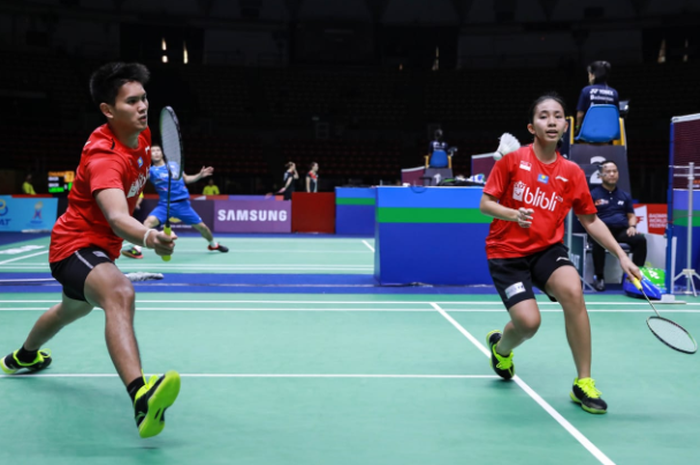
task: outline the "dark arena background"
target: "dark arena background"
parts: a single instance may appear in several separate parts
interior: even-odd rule
[[[188,222],[171,215],[178,241],[169,263],[147,250],[137,257],[127,240],[116,264],[136,288],[135,326],[145,374],[179,370],[183,385],[161,436],[143,441],[134,428],[132,409],[104,344],[105,312],[95,310],[48,341],[54,361],[45,372],[15,376],[0,372],[2,465],[199,464],[457,464],[505,461],[527,465],[700,463],[699,368],[698,356],[676,353],[653,338],[644,321],[654,310],[626,281],[618,260],[607,252],[604,280],[594,276],[592,242],[574,215],[567,221],[564,242],[579,275],[592,330],[593,376],[610,407],[606,415],[589,415],[570,399],[571,382],[577,375],[567,341],[565,312],[540,291],[535,292],[542,320],[538,335],[515,350],[518,375],[508,384],[493,373],[486,333],[511,321],[490,276],[484,245],[491,221],[479,208],[502,133],[512,133],[524,147],[534,140],[527,127],[531,102],[552,91],[563,97],[570,127],[561,140],[560,153],[581,166],[592,189],[601,182],[600,162],[613,159],[620,170],[619,187],[633,198],[637,229],[647,240],[645,270],[663,294],[656,309],[695,335],[700,335],[699,265],[700,196],[694,196],[700,153],[700,0],[0,0],[0,356],[19,347],[39,315],[61,300],[62,287],[52,276],[48,261],[53,226],[66,210],[85,142],[106,119],[91,99],[88,82],[93,71],[110,61],[139,62],[149,67],[149,121],[154,144],[160,141],[160,109],[172,106],[180,122],[186,175],[213,166],[213,175],[188,183],[191,205],[216,238],[208,244]],[[610,63],[609,85],[619,92],[610,138],[589,140],[586,126],[577,128],[577,107],[591,62]],[[162,201],[150,181],[135,216],[142,223]],[[292,161],[299,175],[285,193],[285,172]]]

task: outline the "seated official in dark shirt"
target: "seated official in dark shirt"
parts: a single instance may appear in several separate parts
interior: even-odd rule
[[[597,208],[597,215],[608,227],[618,242],[629,244],[633,256],[632,261],[639,267],[644,266],[647,254],[647,243],[644,235],[637,232],[636,227],[638,221],[635,215],[631,196],[617,187],[619,176],[618,167],[614,161],[606,161],[601,164],[601,173],[602,185],[591,189],[591,195]],[[605,290],[604,270],[605,266],[605,249],[596,242],[592,240],[592,251],[595,277],[593,285],[596,290],[601,291]]]
[[[443,132],[441,129],[437,129],[434,134],[435,137],[433,141],[430,142],[429,146],[429,150],[428,155],[432,155],[434,151],[447,151],[447,143],[443,139]]]

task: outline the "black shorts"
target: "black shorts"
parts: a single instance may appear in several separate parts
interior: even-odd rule
[[[542,251],[524,257],[501,259],[492,259],[488,260],[489,269],[495,286],[501,298],[507,309],[522,301],[535,298],[533,289],[533,285],[546,294],[545,289],[546,282],[557,268],[564,266],[574,266],[570,260],[567,247],[561,243],[557,243]],[[557,301],[553,297],[547,294],[551,301]]]
[[[87,301],[84,294],[84,289],[86,278],[93,268],[99,264],[105,262],[114,263],[103,249],[91,246],[77,251],[68,257],[58,262],[50,263],[52,275],[63,287],[63,291],[66,296],[72,299],[82,301]]]

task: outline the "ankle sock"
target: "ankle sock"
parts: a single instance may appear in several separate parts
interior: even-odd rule
[[[22,363],[26,364],[31,363],[36,359],[39,350],[30,351],[25,349],[23,345],[19,350],[16,355],[18,360]]]
[[[145,382],[143,376],[142,376],[135,379],[131,382],[129,384],[127,387],[127,391],[129,394],[132,400],[133,403],[135,400],[136,395],[140,388],[144,386]]]

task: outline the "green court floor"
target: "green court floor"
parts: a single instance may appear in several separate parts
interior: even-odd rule
[[[484,353],[484,335],[507,322],[507,315],[496,295],[378,295],[142,293],[138,296],[136,326],[145,369],[149,374],[175,368],[184,376],[179,401],[167,413],[167,427],[160,436],[145,441],[138,437],[128,396],[115,374],[103,342],[104,316],[99,310],[65,329],[50,343],[55,363],[41,375],[0,378],[0,391],[5,402],[0,425],[0,464],[27,464],[421,464],[508,463],[519,464],[652,464],[697,463],[700,457],[697,388],[700,377],[698,357],[676,353],[658,342],[645,326],[648,304],[619,295],[587,295],[593,331],[594,355],[593,374],[610,407],[608,415],[596,416],[584,412],[567,398],[575,373],[564,333],[563,316],[557,305],[542,301],[543,323],[537,336],[516,350],[517,381],[504,382],[494,377]],[[0,340],[6,352],[17,348],[35,320],[59,295],[3,293],[0,297]],[[686,305],[664,305],[661,310],[696,334],[700,334],[700,299],[682,297]]]
[[[177,238],[175,253],[167,266],[167,273],[258,273],[303,274],[308,273],[341,274],[372,274],[374,269],[374,240],[357,238],[258,238],[234,237],[220,238],[220,242],[230,248],[230,252],[226,254],[208,251],[206,240],[189,235]],[[0,272],[49,272],[47,259],[49,238],[45,237],[0,247]],[[116,262],[123,271],[163,271],[163,261],[151,251],[146,251],[143,259],[138,260],[122,257]]]

